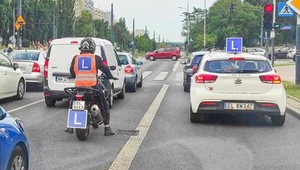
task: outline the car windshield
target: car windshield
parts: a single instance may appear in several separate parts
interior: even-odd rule
[[[8,56],[13,60],[29,60],[38,61],[39,57],[39,52],[29,52],[23,51],[25,52],[13,52]]]
[[[194,58],[192,62],[192,65],[198,65],[198,63],[202,60],[203,56],[204,55],[198,55],[194,56]]]
[[[215,60],[211,61],[207,61],[204,68],[204,71],[216,73],[259,73],[268,72],[272,70],[272,69],[268,61],[262,60],[241,60],[237,61],[229,60]]]
[[[122,54],[118,54],[118,56],[121,62],[125,65],[129,64],[129,62],[127,56]]]

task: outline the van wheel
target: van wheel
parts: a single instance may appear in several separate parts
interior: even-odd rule
[[[117,97],[119,99],[124,99],[125,97],[125,83],[124,81],[123,86],[121,91],[122,92],[118,94]]]
[[[17,96],[16,94],[15,99],[19,100],[23,99],[25,91],[25,84],[23,79],[20,79],[18,85],[17,92]]]
[[[284,116],[272,116],[271,119],[273,125],[278,126],[284,126],[282,125],[286,122],[285,121],[286,114],[282,115]]]
[[[52,107],[55,106],[56,102],[56,100],[51,98],[52,97],[45,97],[45,102],[48,107]]]

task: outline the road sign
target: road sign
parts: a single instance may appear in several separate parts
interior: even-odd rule
[[[288,6],[286,2],[279,2],[278,5],[278,17],[292,17],[294,14],[294,10],[290,7]]]
[[[300,1],[298,0],[289,0],[287,3],[287,5],[293,9],[296,13],[300,15]]]
[[[15,23],[15,27],[18,31],[21,26],[26,24],[26,23],[22,16],[20,15]]]
[[[230,38],[226,38],[226,52],[229,53],[240,53],[242,52],[243,44],[243,39],[240,37],[228,37]]]

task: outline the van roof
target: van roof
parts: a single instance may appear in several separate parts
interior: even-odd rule
[[[60,45],[71,44],[72,40],[74,42],[76,42],[76,44],[80,44],[80,42],[86,37],[65,37],[67,38],[62,38],[53,40],[51,43],[51,45]],[[108,40],[99,38],[91,37],[94,41],[95,41],[96,45],[111,45],[113,44],[109,41]]]

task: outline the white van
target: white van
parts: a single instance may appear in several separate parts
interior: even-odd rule
[[[45,101],[46,105],[50,107],[55,105],[56,101],[60,101],[64,99],[70,97],[64,92],[64,88],[69,87],[75,87],[74,80],[75,79],[71,79],[69,70],[71,62],[74,56],[80,53],[79,47],[81,42],[84,38],[68,38],[56,39],[52,41],[46,57],[44,73],[44,85],[43,92],[44,90]],[[95,54],[107,59],[107,63],[109,67],[113,66],[117,67],[115,69],[111,68],[111,71],[114,77],[118,78],[118,80],[110,80],[111,84],[111,89],[109,95],[109,101],[110,107],[112,107],[113,97],[116,96],[120,99],[124,99],[125,95],[125,73],[120,61],[114,48],[111,42],[107,40],[98,38],[93,38],[96,44],[96,49]]]

